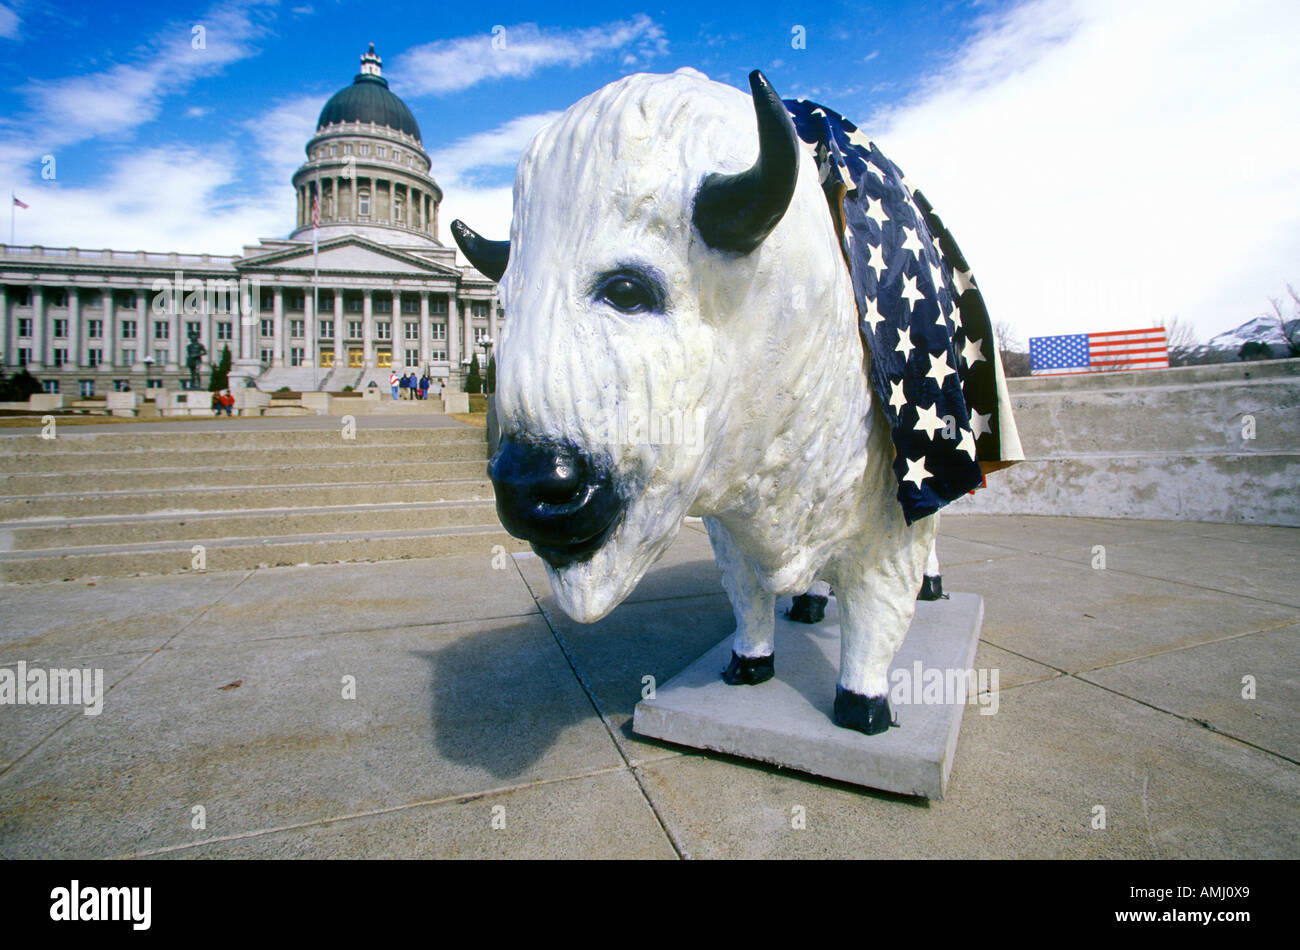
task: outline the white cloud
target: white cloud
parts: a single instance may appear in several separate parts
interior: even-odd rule
[[[286,200],[266,201],[261,195],[230,201],[219,197],[223,188],[237,181],[234,148],[198,150],[184,147],[160,147],[132,153],[116,164],[105,181],[91,188],[32,186],[23,197],[31,206],[30,219],[18,221],[18,242],[51,246],[108,247],[127,250],[234,253],[256,236],[283,234],[293,217],[293,192],[287,185],[280,186]]]
[[[439,211],[439,239],[449,246],[454,246],[449,229],[451,220],[460,218],[484,236],[494,239],[507,239],[512,217],[512,185],[485,186],[475,183],[484,169],[509,169],[511,180],[520,156],[537,131],[557,118],[562,113],[555,111],[517,117],[491,130],[467,136],[430,154],[432,174],[444,190],[445,197]]]
[[[910,103],[875,118],[870,127],[874,139],[935,204],[974,268],[995,321],[1009,320],[1022,336],[1142,326],[1176,314],[1191,321],[1203,338],[1249,319],[1300,272],[1300,72],[1295,68],[1295,37],[1300,35],[1300,7],[1291,0],[1260,0],[1231,4],[1166,0],[1034,0],[984,24],[972,42]]]
[[[6,6],[0,5],[0,38],[13,39],[17,39],[19,35],[19,26],[20,20],[17,14],[12,10]]]
[[[517,117],[493,129],[467,136],[430,153],[432,173],[445,188],[464,183],[468,173],[487,168],[515,167],[521,154],[536,132],[560,116],[560,110]]]
[[[263,10],[275,0],[223,0],[193,21],[176,22],[159,30],[149,43],[150,54],[130,63],[121,63],[101,72],[54,79],[30,80],[22,90],[30,111],[0,124],[0,130],[32,140],[34,149],[48,149],[103,135],[122,135],[158,117],[165,97],[183,92],[191,83],[255,52],[254,42],[264,26]],[[193,29],[202,26],[201,42]]]
[[[643,14],[632,19],[578,30],[544,30],[531,23],[495,28],[493,32],[427,43],[395,56],[390,71],[401,80],[394,86],[403,97],[459,91],[489,79],[526,78],[541,69],[554,66],[577,67],[602,54],[624,51],[624,66],[647,60],[667,52],[667,42],[662,27]]]

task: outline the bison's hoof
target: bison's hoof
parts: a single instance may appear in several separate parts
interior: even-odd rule
[[[755,657],[743,657],[733,652],[729,666],[722,673],[723,680],[730,685],[755,685],[771,679],[774,675],[774,655]]]
[[[941,576],[932,576],[926,575],[923,579],[923,583],[919,593],[917,599],[923,601],[934,601],[944,598]]]
[[[820,623],[824,618],[826,606],[828,601],[828,597],[810,594],[803,594],[794,597],[787,616],[792,621],[810,624]]]
[[[887,731],[893,723],[891,711],[887,695],[873,697],[846,690],[837,683],[834,707],[834,720],[838,726],[859,731],[869,735],[875,735]]]

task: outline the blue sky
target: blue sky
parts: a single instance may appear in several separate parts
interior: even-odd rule
[[[1184,0],[927,0],[885,3],[547,3],[369,4],[345,0],[71,3],[54,0],[0,0],[0,73],[8,108],[0,120],[0,180],[32,207],[18,212],[18,243],[233,253],[260,237],[283,237],[293,221],[292,176],[323,101],[351,80],[367,42],[374,42],[392,87],[412,107],[445,193],[442,226],[458,215],[494,237],[508,232],[513,165],[532,132],[579,98],[628,72],[695,68],[742,89],[748,70],[762,67],[783,95],[814,98],[854,118],[935,202],[972,264],[994,314],[1020,336],[1142,326],[1178,315],[1204,338],[1254,317],[1300,275],[1300,79],[1293,39],[1300,34],[1300,5],[1290,0],[1247,0],[1229,4]],[[203,48],[194,49],[194,27],[203,27]]]

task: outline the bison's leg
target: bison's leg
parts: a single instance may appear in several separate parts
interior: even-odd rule
[[[819,580],[803,594],[795,596],[792,600],[792,605],[786,616],[792,621],[810,624],[820,623],[824,618],[830,592],[829,585]]]
[[[840,607],[841,625],[841,666],[834,707],[836,724],[872,735],[888,730],[892,720],[888,697],[888,667],[906,634],[915,611],[916,593],[921,583],[928,550],[935,531],[934,518],[924,518],[907,528],[900,517],[890,519],[879,534],[871,538],[859,555],[835,564],[834,586]]]
[[[712,518],[704,518],[716,559],[722,573],[722,582],[731,602],[737,623],[731,661],[722,674],[724,681],[732,685],[751,685],[764,682],[774,676],[774,628],[775,596],[762,588],[755,573],[725,528]]]
[[[936,537],[931,540],[928,556],[918,600],[931,601],[943,599],[942,581],[936,548],[937,544],[937,529]],[[936,512],[932,517],[937,520],[939,516]]]

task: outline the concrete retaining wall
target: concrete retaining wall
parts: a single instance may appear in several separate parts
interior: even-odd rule
[[[988,476],[988,487],[949,506],[951,512],[1060,515],[1206,521],[1300,526],[1300,359],[1150,371],[1010,380],[1011,397],[1027,461]]]

